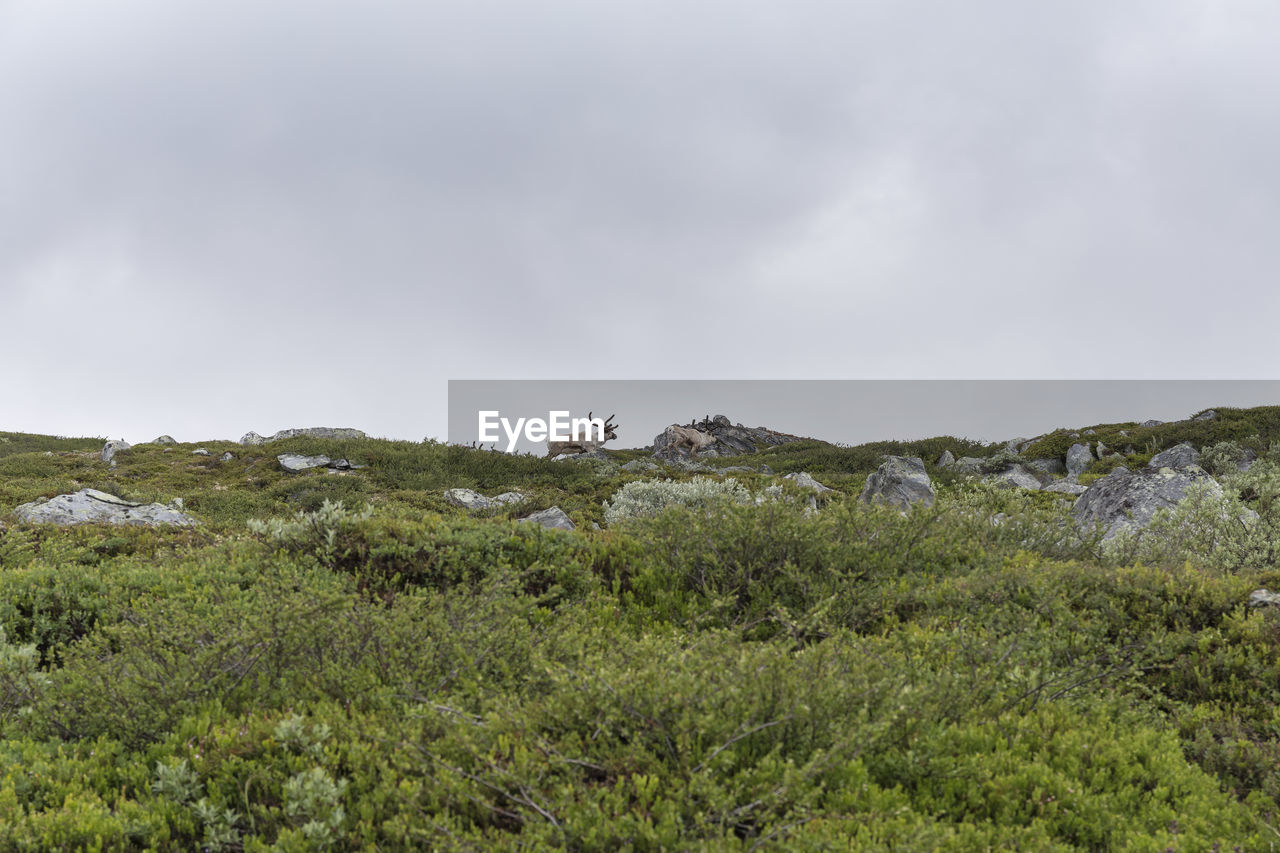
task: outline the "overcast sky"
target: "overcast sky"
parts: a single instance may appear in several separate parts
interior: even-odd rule
[[[1280,267],[1280,51],[1280,5],[1269,0],[1034,3],[1017,0],[840,2],[514,2],[333,2],[0,0],[0,429],[150,439],[162,431],[188,441],[312,425],[352,426],[403,439],[446,434],[446,380],[505,378],[1276,378]]]

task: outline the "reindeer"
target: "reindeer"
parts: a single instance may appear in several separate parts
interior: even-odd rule
[[[612,423],[614,416],[612,413],[604,423],[604,435],[603,440],[593,440],[584,438],[577,441],[566,441],[562,442],[548,441],[548,456],[553,457],[563,454],[574,454],[587,453],[602,448],[606,442],[617,438],[616,425]],[[588,412],[588,420],[593,419],[593,413]]]
[[[696,458],[698,450],[703,449],[713,444],[716,440],[715,436],[709,433],[700,431],[696,429],[673,424],[667,428],[667,433],[673,440],[667,446],[667,450],[677,452],[683,447],[688,447],[690,458]]]

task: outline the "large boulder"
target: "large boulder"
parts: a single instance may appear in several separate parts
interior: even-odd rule
[[[239,441],[240,445],[251,446],[258,446],[266,443],[267,439],[253,431],[250,431],[242,436]]]
[[[118,452],[128,450],[132,447],[130,444],[122,440],[114,440],[106,442],[101,452],[102,461],[106,462],[113,463],[114,458]]]
[[[1163,468],[1181,469],[1189,466],[1198,465],[1201,455],[1191,444],[1184,442],[1154,455],[1146,467],[1150,470],[1156,470]]]
[[[917,503],[932,505],[936,496],[923,462],[919,457],[906,457],[890,456],[869,476],[859,499],[865,503],[881,503],[905,508]]]
[[[1122,466],[1115,469],[1107,476],[1096,481],[1077,499],[1073,511],[1077,524],[1087,528],[1098,526],[1104,529],[1104,539],[1109,539],[1126,528],[1146,526],[1158,510],[1176,506],[1185,496],[1190,486],[1203,483],[1211,495],[1221,495],[1222,487],[1206,472],[1197,466],[1190,465],[1176,469],[1170,468],[1148,469],[1135,473]]]
[[[177,443],[175,439],[166,434],[158,437],[152,442],[153,444],[168,445]]]
[[[1075,443],[1068,450],[1065,464],[1068,477],[1074,480],[1079,477],[1094,459],[1093,454],[1088,444]]]
[[[173,506],[134,503],[95,489],[86,488],[74,493],[61,495],[45,501],[37,501],[19,506],[13,513],[22,522],[35,523],[47,523],[62,526],[90,523],[104,523],[117,525],[190,527],[196,525],[196,521]]]
[[[956,458],[950,450],[944,450],[937,462],[938,467],[948,467],[955,464]]]

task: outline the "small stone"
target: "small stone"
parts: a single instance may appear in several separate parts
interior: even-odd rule
[[[210,451],[204,448],[197,448],[190,453],[193,455],[200,456],[204,456],[206,457],[211,455]]]
[[[328,466],[330,462],[329,458],[321,455],[315,456],[304,456],[296,454],[281,454],[276,457],[282,468],[289,473],[298,473],[309,469]]]
[[[522,522],[532,522],[547,528],[567,530],[577,529],[572,521],[559,507],[554,506],[548,509],[537,512],[518,520]]]

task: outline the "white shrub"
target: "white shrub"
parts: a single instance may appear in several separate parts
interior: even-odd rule
[[[606,523],[612,524],[625,519],[656,516],[669,506],[682,506],[694,508],[707,507],[724,501],[743,504],[752,502],[752,495],[748,489],[732,478],[721,481],[706,477],[698,476],[687,482],[649,480],[628,483],[616,492],[611,500],[604,502]]]

